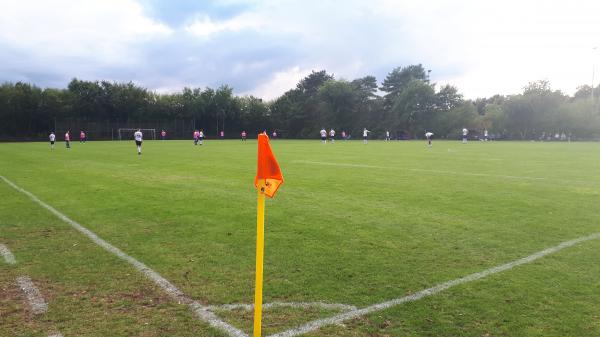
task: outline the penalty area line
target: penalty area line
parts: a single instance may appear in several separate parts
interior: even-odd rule
[[[515,267],[532,262],[543,257],[584,242],[600,238],[600,233],[594,233],[594,234],[563,242],[554,247],[548,248],[517,260],[490,268],[483,271],[445,282],[426,289],[422,290],[411,295],[395,299],[333,316],[329,318],[315,320],[296,328],[268,336],[269,337],[291,337],[307,333],[318,329],[324,326],[339,324],[345,321],[396,306],[404,303],[413,302],[426,297],[434,295],[455,286],[479,280],[494,274],[509,270]]]
[[[19,192],[23,193],[36,203],[49,211],[57,217],[70,225],[76,230],[85,235],[95,243],[106,250],[132,265],[136,269],[142,273],[170,296],[181,304],[185,304],[189,307],[196,317],[214,327],[225,332],[230,336],[235,337],[248,337],[247,334],[220,319],[205,306],[189,298],[185,294],[169,281],[143,263],[125,253],[118,248],[112,245],[78,223],[44,202],[31,193],[18,186],[0,174],[0,179]]]

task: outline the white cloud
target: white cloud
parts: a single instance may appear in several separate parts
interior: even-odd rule
[[[59,0],[55,1],[9,1],[0,1],[0,44],[2,48],[25,52],[33,59],[46,61],[51,66],[64,63],[66,59],[76,59],[91,66],[102,64],[130,64],[137,55],[134,46],[152,39],[168,37],[172,32],[170,28],[145,16],[141,5],[133,0],[100,0],[78,1]],[[82,64],[72,64],[77,66]]]
[[[375,0],[367,2],[350,1],[341,6],[337,3],[318,1],[265,1],[254,14],[266,22],[264,30],[292,33],[297,42],[309,51],[302,67],[311,69],[313,63],[319,63],[338,77],[352,78],[382,67],[388,67],[389,71],[398,66],[420,63],[433,70],[432,79],[441,83],[455,84],[468,98],[520,92],[529,81],[548,79],[554,88],[573,93],[577,86],[591,81],[592,63],[600,70],[600,51],[593,58],[592,47],[600,45],[600,21],[596,18],[600,10],[600,1],[549,1],[542,3],[534,0],[458,1],[442,0],[422,2],[387,0]]]
[[[258,30],[263,27],[261,20],[256,16],[250,13],[246,13],[227,20],[214,21],[207,15],[203,15],[194,19],[191,23],[185,26],[184,30],[195,36],[203,38],[208,38],[216,34],[224,32],[237,32],[249,29]]]
[[[594,59],[600,74],[600,49],[593,58],[592,46],[600,46],[600,20],[595,19],[600,10],[600,2],[588,0],[576,1],[492,0],[488,1],[432,0],[424,2],[404,0],[348,0],[343,3],[318,0],[216,0],[207,12],[191,13],[181,19],[182,25],[173,29],[148,16],[139,0],[33,1],[0,0],[0,75],[13,74],[28,76],[33,83],[50,74],[91,79],[136,80],[152,89],[185,86],[229,84],[243,88],[251,87],[261,77],[269,79],[249,92],[269,99],[293,87],[312,70],[324,69],[338,78],[352,79],[367,75],[376,75],[379,81],[395,67],[419,63],[432,70],[432,81],[456,85],[468,98],[520,92],[529,81],[548,79],[553,87],[571,94],[579,84],[591,83],[591,72]]]
[[[274,99],[290,89],[295,88],[297,83],[302,79],[310,74],[312,70],[302,69],[297,66],[295,66],[288,69],[274,73],[266,82],[243,94],[256,96],[267,100]]]
[[[423,55],[433,68],[432,78],[442,83],[454,84],[469,98],[489,96],[499,93],[506,94],[519,93],[528,82],[543,79],[549,80],[554,88],[572,94],[577,86],[590,82],[593,59],[592,46],[600,46],[600,23],[595,16],[600,10],[600,3],[591,1],[568,2],[549,1],[545,2],[508,0],[504,1],[486,1],[453,3],[445,1],[434,3],[434,7],[445,14],[428,11],[422,16],[410,16],[409,21],[413,29],[413,40],[423,42],[414,44],[418,54]],[[460,72],[444,73],[445,68],[459,68]],[[596,62],[600,60],[596,54]]]
[[[262,71],[267,72],[271,70],[267,68],[269,66],[269,62],[267,61],[245,62],[243,61],[237,61],[232,65],[231,70],[232,75],[239,75],[248,72],[257,72]]]

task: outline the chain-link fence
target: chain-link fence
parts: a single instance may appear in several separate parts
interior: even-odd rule
[[[94,121],[78,119],[67,119],[63,120],[56,120],[54,130],[57,135],[63,135],[67,130],[71,132],[73,139],[77,139],[80,131],[84,131],[88,140],[119,140],[118,130],[127,128],[132,129],[156,129],[156,138],[160,140],[160,134],[162,130],[166,130],[166,139],[189,139],[196,127],[194,119],[190,120],[177,119],[171,120],[117,121]]]

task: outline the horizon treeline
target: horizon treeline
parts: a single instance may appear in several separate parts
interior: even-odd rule
[[[522,93],[514,95],[500,95],[472,100],[464,99],[457,88],[451,85],[440,86],[430,81],[428,71],[421,64],[394,68],[380,84],[373,75],[352,80],[338,79],[324,70],[312,72],[293,88],[274,100],[266,101],[254,96],[235,96],[232,87],[225,85],[215,88],[184,88],[181,92],[160,94],[134,84],[73,79],[65,89],[47,88],[43,89],[32,84],[20,82],[0,84],[0,139],[43,139],[54,129],[56,121],[75,120],[81,125],[88,123],[109,123],[122,126],[152,121],[191,120],[196,128],[202,128],[211,136],[222,130],[229,136],[237,137],[242,130],[254,134],[263,130],[277,130],[284,138],[317,138],[321,128],[334,129],[358,136],[363,128],[368,128],[379,139],[388,129],[394,138],[422,138],[425,131],[430,131],[440,138],[458,138],[463,126],[477,134],[486,129],[494,138],[528,140],[564,133],[575,139],[600,139],[600,115],[598,107],[600,86],[581,85],[572,97],[551,88],[549,81],[534,81],[524,87]]]

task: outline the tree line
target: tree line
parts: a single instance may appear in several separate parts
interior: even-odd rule
[[[252,134],[265,130],[276,130],[285,138],[316,138],[321,128],[332,128],[358,137],[364,127],[381,136],[389,129],[394,138],[421,138],[426,130],[442,138],[457,138],[463,127],[470,129],[474,135],[487,129],[494,137],[506,139],[539,139],[550,134],[564,133],[575,139],[600,139],[600,116],[598,106],[600,87],[581,86],[572,97],[552,88],[546,80],[529,83],[521,94],[466,100],[453,85],[440,86],[430,81],[429,72],[420,64],[394,68],[380,84],[373,75],[352,80],[338,79],[325,71],[314,71],[300,81],[295,87],[272,101],[264,101],[259,97],[234,95],[232,86],[224,85],[217,88],[184,88],[181,92],[160,94],[134,84],[73,79],[65,89],[44,88],[28,83],[5,83],[0,86],[0,139],[42,139],[55,129],[56,121],[73,120],[84,122],[110,122],[114,125],[129,125],[145,121],[192,120],[191,128],[203,128],[209,136],[224,130],[227,136],[238,135],[243,129]]]

